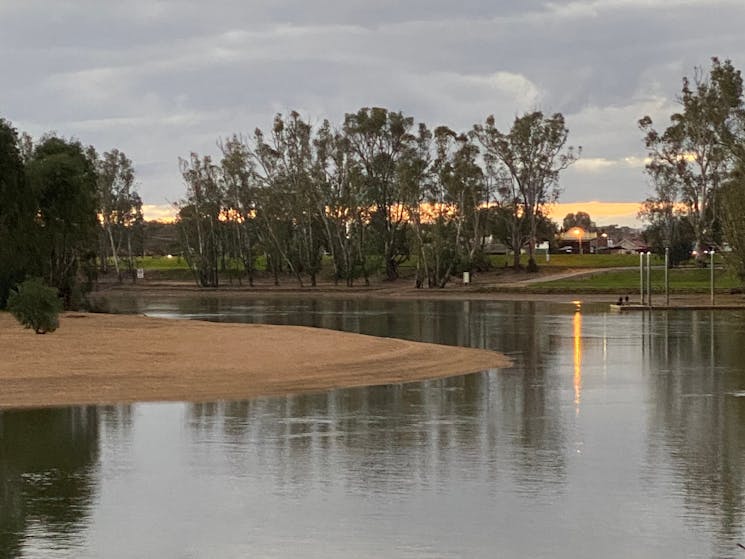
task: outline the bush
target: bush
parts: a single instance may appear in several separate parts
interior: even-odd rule
[[[8,309],[15,318],[26,328],[33,328],[37,334],[43,334],[54,331],[59,325],[59,314],[62,309],[62,303],[58,297],[56,289],[46,286],[40,278],[32,278],[21,283],[16,290],[12,291],[8,299]]]

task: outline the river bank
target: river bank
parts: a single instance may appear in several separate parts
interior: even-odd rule
[[[0,344],[4,353],[0,366],[0,408],[16,408],[174,400],[179,401],[211,401],[329,390],[334,388],[397,383],[442,377],[508,366],[510,359],[493,351],[429,344],[304,327],[245,324],[223,324],[195,321],[157,319],[131,315],[69,313],[62,315],[60,328],[52,334],[38,335],[22,327],[7,313],[0,313]]]
[[[619,296],[628,296],[631,303],[640,303],[640,293],[632,290],[607,292],[541,288],[529,287],[533,280],[495,283],[477,281],[467,285],[452,283],[441,289],[416,288],[409,282],[379,283],[369,286],[346,287],[325,283],[315,287],[301,287],[293,285],[274,286],[268,281],[252,287],[244,285],[227,285],[216,288],[199,288],[192,282],[166,281],[147,281],[136,283],[104,284],[96,291],[88,295],[94,309],[109,309],[105,302],[123,296],[133,296],[151,299],[177,299],[194,297],[242,299],[284,298],[289,297],[308,299],[375,299],[398,300],[470,300],[525,301],[604,303],[612,304],[618,301]],[[670,293],[668,306],[681,308],[709,306],[711,301],[709,292]],[[745,308],[745,295],[724,290],[716,292],[714,307],[731,308]],[[655,292],[652,298],[653,307],[667,304],[664,293]],[[594,270],[569,272],[574,275],[591,274]]]

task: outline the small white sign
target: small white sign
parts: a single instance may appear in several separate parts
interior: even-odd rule
[[[144,279],[144,269],[142,268],[138,268],[136,271],[136,275],[137,279],[141,280]]]

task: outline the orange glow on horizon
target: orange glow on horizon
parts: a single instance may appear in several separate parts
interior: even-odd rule
[[[590,201],[586,202],[555,203],[547,208],[547,214],[551,219],[560,223],[567,214],[580,211],[588,213],[593,221],[599,225],[606,225],[615,224],[623,226],[640,227],[642,223],[637,219],[637,215],[641,207],[641,203],[637,202],[611,202]]]
[[[636,217],[641,207],[641,203],[635,202],[612,202],[588,201],[583,202],[555,203],[547,208],[547,215],[555,221],[560,221],[569,213],[575,213],[583,211],[589,214],[598,225],[609,224],[627,225],[633,227],[638,227],[642,224]],[[159,221],[167,223],[174,223],[177,213],[173,206],[166,204],[144,204],[143,208],[144,218],[149,221]],[[430,208],[426,213],[431,216],[434,208]],[[446,208],[435,208],[440,211]]]

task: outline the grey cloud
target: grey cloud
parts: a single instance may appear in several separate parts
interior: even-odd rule
[[[149,203],[179,198],[182,187],[175,160],[191,151],[214,153],[217,138],[270,125],[273,113],[296,109],[315,122],[327,117],[338,124],[346,113],[364,106],[379,105],[403,111],[431,125],[444,124],[463,131],[491,114],[506,128],[517,113],[535,108],[565,113],[572,145],[583,144],[585,156],[595,161],[643,160],[644,154],[636,121],[646,113],[664,125],[684,74],[691,74],[695,65],[708,66],[710,56],[730,57],[739,68],[745,61],[740,25],[745,18],[745,5],[736,1],[650,0],[545,1],[337,0],[216,1],[207,6],[200,0],[133,0],[128,2],[5,0],[0,5],[0,74],[7,78],[0,92],[1,114],[36,135],[52,128],[103,149],[117,146],[138,161],[142,194]],[[640,200],[648,190],[640,165],[596,165],[567,171],[564,199]]]

